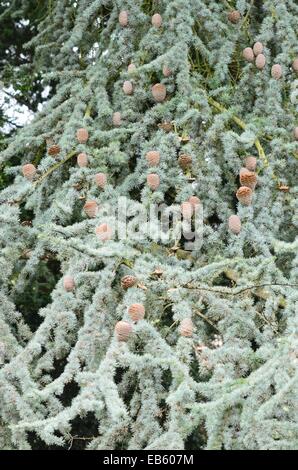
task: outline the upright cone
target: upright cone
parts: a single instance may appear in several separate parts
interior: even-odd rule
[[[23,176],[30,181],[32,181],[34,177],[35,176],[37,171],[35,166],[34,165],[29,163],[30,164],[27,164],[23,165],[22,170]]]
[[[186,318],[181,321],[179,328],[180,335],[184,336],[185,337],[191,337],[193,334],[193,323],[191,319],[190,318]]]
[[[88,202],[87,200],[84,206],[84,210],[87,216],[91,218],[94,218],[96,215],[98,208],[96,201],[90,200]]]
[[[156,102],[161,102],[165,100],[166,96],[166,88],[164,84],[158,83],[152,87],[152,93],[153,97]]]
[[[124,10],[119,13],[119,18],[118,16],[119,23],[122,27],[126,27],[128,24],[128,12]]]
[[[250,156],[249,156],[245,158],[245,166],[248,170],[252,171],[256,171],[257,161],[256,157]]]
[[[84,128],[79,128],[81,129],[78,129],[76,134],[78,142],[82,144],[84,144],[88,141],[89,135],[88,130]]]
[[[144,317],[145,313],[145,309],[143,305],[143,304],[136,303],[131,305],[130,305],[128,309],[128,312],[131,319],[136,322],[142,320]]]
[[[229,217],[228,224],[229,228],[231,232],[235,234],[239,234],[241,230],[241,222],[240,218],[236,215],[232,215]]]
[[[237,190],[236,195],[236,196],[240,203],[247,206],[251,204],[252,202],[252,195],[253,193],[250,187],[242,186]]]
[[[148,153],[147,151],[146,158],[149,166],[156,166],[159,164],[160,160],[160,152],[158,151],[149,151]]]
[[[87,153],[80,153],[77,157],[77,163],[79,167],[87,167],[88,165],[88,158],[86,154]]]
[[[150,188],[154,191],[155,190],[159,187],[160,183],[160,180],[159,175],[155,174],[156,173],[152,173],[147,176],[147,183]]]
[[[124,321],[120,321],[116,323],[115,328],[116,337],[119,342],[127,342],[132,332],[132,325],[129,323]]]
[[[241,168],[240,173],[240,182],[242,186],[246,186],[254,190],[257,182],[257,177],[256,173],[251,171],[246,168]]]
[[[68,292],[70,292],[74,290],[75,288],[75,283],[73,277],[69,275],[65,275],[63,279],[63,283],[64,289]]]
[[[162,18],[160,14],[158,13],[157,13],[153,15],[151,21],[153,26],[157,28],[161,27],[162,23]]]
[[[96,234],[101,241],[106,241],[111,239],[113,234],[113,232],[111,228],[108,224],[104,223],[99,226],[95,229]]]
[[[102,189],[104,189],[106,185],[107,181],[107,178],[105,174],[103,173],[97,173],[95,176],[95,181],[98,187]]]

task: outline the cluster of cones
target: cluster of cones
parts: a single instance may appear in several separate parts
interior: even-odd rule
[[[151,92],[154,100],[159,103],[165,101],[167,93],[166,86],[162,83],[157,83],[152,86]],[[128,11],[124,10],[119,13],[118,21],[122,28],[129,26],[129,17],[130,15]],[[125,80],[122,87],[124,94],[128,95],[132,95],[134,92],[134,83],[130,80]],[[158,28],[162,27],[162,19],[161,14],[157,13],[152,16],[151,22],[153,27]],[[120,126],[122,122],[121,113],[117,111],[113,115],[113,122],[114,126]],[[168,77],[173,73],[167,64],[164,64],[162,71],[164,77]],[[133,74],[135,72],[136,68],[135,64],[130,63],[127,70],[129,74]]]
[[[261,42],[257,41],[252,47],[246,47],[242,53],[245,60],[252,63],[255,63],[256,67],[260,70],[264,69],[266,62],[266,57],[263,52],[264,52],[264,47]],[[271,70],[271,75],[273,79],[279,80],[283,74],[283,70],[280,64],[277,63],[272,65]],[[298,58],[295,58],[292,63],[292,67],[293,71],[298,72]]]
[[[30,181],[34,180],[37,174],[37,169],[35,165],[31,163],[29,163],[22,166],[22,173],[24,177]],[[79,128],[76,133],[77,141],[81,144],[86,144],[89,138],[89,133],[87,129],[83,128]],[[98,187],[104,190],[107,180],[107,176],[103,173],[97,173],[95,176],[95,181]],[[77,163],[79,167],[87,167],[89,163],[87,154],[84,152],[82,152],[77,155]],[[50,143],[48,150],[48,155],[52,156],[56,156],[60,154],[61,150],[60,146],[56,144]]]
[[[115,326],[115,331],[117,340],[121,342],[126,342],[131,334],[133,330],[131,323],[124,321],[118,321]],[[136,303],[128,306],[128,313],[132,322],[136,323],[144,318],[145,314],[145,308],[143,304]],[[188,337],[192,337],[194,327],[191,318],[184,318],[180,323],[179,328],[179,332],[181,336]],[[125,275],[121,280],[121,285],[123,289],[127,289],[133,287],[137,284],[137,278],[132,275]]]
[[[101,241],[106,241],[112,238],[113,232],[111,228],[108,224],[104,223],[96,227],[95,233]],[[87,200],[83,208],[85,212],[88,217],[93,218],[96,216],[98,210],[98,206],[96,201],[92,200]],[[95,174],[94,180],[96,184],[100,189],[104,189],[106,185],[107,181],[107,177],[105,173],[100,173]],[[77,140],[82,144],[86,144],[88,140],[89,136],[87,129],[82,128],[77,131]],[[77,158],[78,165],[81,167],[88,166],[88,159],[86,153],[80,153]]]
[[[256,170],[257,160],[254,156],[248,156],[245,160],[245,167],[240,169],[239,177],[241,186],[238,189],[236,193],[236,197],[241,204],[247,206],[252,203],[253,193],[257,183],[257,176],[255,170]],[[228,225],[231,231],[236,234],[239,234],[241,230],[241,221],[238,215],[233,215],[229,217]]]
[[[127,342],[133,331],[133,325],[127,321],[118,321],[115,326],[115,331],[116,337],[119,342]],[[128,308],[128,314],[132,322],[135,323],[144,319],[145,313],[145,308],[143,304],[139,303],[133,303]],[[194,328],[191,318],[184,318],[180,323],[179,328],[179,332],[181,336],[188,337],[192,337]],[[121,278],[121,285],[123,289],[127,289],[133,287],[137,284],[137,278],[132,275],[127,275]],[[73,292],[76,288],[74,278],[70,275],[66,275],[63,279],[63,285],[64,289],[68,292]]]

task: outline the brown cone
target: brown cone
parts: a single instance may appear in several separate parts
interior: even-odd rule
[[[104,189],[107,182],[107,178],[105,174],[103,173],[97,173],[95,176],[95,181],[98,187],[102,189]]]
[[[246,186],[254,190],[257,182],[257,176],[255,172],[250,171],[246,168],[241,168],[240,173],[240,182],[242,186]]]
[[[51,156],[55,156],[59,154],[61,150],[60,146],[55,144],[53,145],[51,145],[48,149],[48,154]]]
[[[236,195],[236,196],[240,203],[244,205],[250,205],[252,201],[252,193],[253,195],[251,188],[244,186],[242,186],[237,190]]]
[[[88,165],[88,158],[86,154],[87,153],[80,153],[77,157],[77,162],[79,167],[87,167]]]
[[[119,15],[118,19],[120,24],[122,27],[126,27],[128,24],[128,12],[124,10],[120,12]]]
[[[184,336],[185,337],[191,337],[193,334],[193,323],[191,319],[190,318],[186,318],[181,321],[179,328],[180,335]]]
[[[182,169],[186,169],[190,167],[192,163],[192,157],[189,155],[185,154],[181,154],[178,159],[178,163]]]
[[[106,241],[111,239],[112,238],[113,232],[111,228],[108,224],[104,223],[99,226],[95,229],[96,234],[101,241]]]
[[[238,10],[234,10],[234,11],[229,12],[228,16],[228,20],[232,23],[234,24],[238,23],[241,18],[241,15],[239,11]]]
[[[257,161],[256,157],[250,156],[249,156],[245,158],[245,166],[248,170],[253,171],[255,171],[257,165]]]
[[[136,303],[129,306],[128,311],[129,315],[133,322],[134,320],[135,322],[143,319],[145,314],[145,309],[143,305],[138,303]]]
[[[148,151],[146,155],[147,163],[148,161],[149,166],[156,166],[159,164],[160,160],[160,152],[158,151]]]
[[[122,288],[126,289],[132,287],[136,284],[137,280],[135,276],[129,275],[127,275],[123,277],[122,276],[121,283]]]
[[[88,130],[84,128],[79,128],[81,129],[78,129],[76,134],[78,142],[82,144],[84,144],[88,141],[89,135]]]
[[[34,165],[29,163],[30,164],[27,164],[23,165],[22,170],[23,176],[27,179],[31,181],[34,177],[35,176],[37,171],[35,166]]]
[[[155,190],[159,187],[160,183],[160,180],[159,175],[155,174],[156,173],[152,173],[147,176],[147,183],[149,187],[153,190]]]
[[[87,216],[91,218],[94,218],[96,215],[98,207],[96,201],[90,200],[88,202],[87,200],[83,208]]]
[[[124,321],[120,321],[116,323],[115,327],[115,331],[117,339],[120,342],[127,342],[132,332],[132,327],[130,323]]]
[[[165,100],[166,96],[166,88],[164,84],[158,83],[152,86],[152,93],[153,97],[156,102],[161,102]]]
[[[241,222],[240,218],[236,215],[231,215],[229,218],[228,223],[229,229],[235,234],[239,234],[241,230]]]

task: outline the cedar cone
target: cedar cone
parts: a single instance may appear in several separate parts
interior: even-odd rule
[[[252,48],[248,47],[244,49],[242,54],[243,54],[244,59],[249,62],[254,62],[255,57]]]
[[[128,312],[131,319],[136,322],[143,319],[145,314],[145,309],[143,305],[138,303],[136,303],[131,305],[130,305],[128,309]]]
[[[128,12],[124,10],[120,12],[118,18],[119,22],[122,27],[126,27],[128,24]]]
[[[159,28],[162,24],[162,18],[160,14],[158,13],[157,13],[153,15],[151,21],[153,26]]]
[[[275,79],[280,79],[282,75],[282,66],[281,68],[280,64],[274,64],[271,69],[271,76]]]
[[[87,153],[80,153],[77,157],[77,163],[79,167],[84,167],[88,166],[88,158],[86,154]]]
[[[66,291],[69,292],[73,291],[75,288],[75,283],[73,277],[69,275],[65,275],[63,279],[63,286]]]
[[[181,212],[184,219],[189,220],[191,219],[193,211],[193,205],[190,203],[192,202],[186,201],[188,202],[183,202],[181,205]]]
[[[195,196],[190,196],[188,200],[192,205],[194,208],[200,204],[201,202],[199,198]]]
[[[156,166],[159,164],[160,160],[160,152],[158,151],[148,151],[146,155],[147,163],[148,161],[149,166]]]
[[[191,319],[190,318],[186,318],[182,320],[179,327],[179,334],[185,337],[191,337],[193,334],[193,323]]]
[[[257,165],[257,161],[256,157],[253,156],[249,156],[245,158],[245,166],[248,170],[253,171],[255,171]]]
[[[251,188],[244,186],[242,186],[237,190],[236,195],[236,196],[240,203],[241,203],[244,205],[250,205],[252,201],[252,192]]]
[[[85,144],[87,141],[89,137],[89,135],[88,130],[84,128],[79,128],[81,129],[78,129],[76,134],[78,142],[82,144]]]
[[[152,173],[147,176],[147,183],[150,188],[154,191],[155,190],[159,187],[160,183],[160,180],[159,175],[155,174],[156,173]]]
[[[131,63],[128,65],[128,70],[127,68],[128,73],[132,73],[135,72],[136,68],[135,64]]]
[[[166,65],[164,65],[162,70],[164,77],[168,77],[171,76],[172,72],[170,68]]]
[[[131,81],[127,80],[123,83],[123,92],[127,95],[132,95],[133,93],[133,85]]]
[[[229,229],[235,234],[239,234],[241,230],[241,222],[240,218],[236,215],[231,215],[229,218],[228,223]]]
[[[36,167],[32,164],[30,163],[22,166],[22,172],[24,177],[29,180],[33,180],[34,177],[37,171]]]
[[[254,45],[253,47],[253,51],[255,56],[259,56],[258,55],[263,53],[263,44],[261,42],[257,41]]]
[[[266,59],[264,55],[263,54],[259,54],[256,58],[256,59],[255,63],[257,68],[260,70],[261,70],[265,67],[266,61]]]
[[[119,112],[115,112],[113,115],[112,122],[113,120],[113,125],[116,126],[120,126],[121,124],[121,113]]]
[[[135,276],[129,275],[125,275],[121,280],[121,284],[122,288],[126,289],[132,287],[136,284],[137,280]]]
[[[61,150],[60,146],[55,144],[53,145],[51,145],[48,149],[48,153],[50,156],[54,156],[59,154]]]
[[[182,169],[186,169],[191,166],[192,162],[192,157],[189,155],[185,154],[181,154],[178,159],[178,163]]]
[[[107,182],[107,178],[105,174],[103,173],[97,173],[95,176],[95,181],[98,187],[102,189],[104,189]]]
[[[165,85],[161,83],[158,83],[152,86],[152,93],[153,97],[156,102],[161,102],[165,100],[166,96],[166,89]]]
[[[95,231],[97,236],[98,236],[101,241],[106,241],[111,239],[113,234],[112,228],[107,225],[109,224],[104,223],[97,227]]]
[[[238,10],[234,10],[228,13],[228,19],[231,23],[235,24],[238,23],[241,17],[241,15],[239,11]]]
[[[83,208],[87,216],[91,218],[94,218],[96,215],[98,207],[96,201],[90,200],[88,202],[87,200]]]
[[[250,171],[246,168],[241,168],[240,173],[240,182],[242,186],[246,186],[254,190],[256,185],[257,180],[257,176],[255,172],[252,172]]]
[[[132,333],[132,327],[130,323],[123,321],[118,321],[115,326],[115,330],[116,336],[118,341],[123,342],[127,342],[131,333]]]

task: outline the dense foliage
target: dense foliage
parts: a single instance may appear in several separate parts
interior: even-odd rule
[[[64,448],[109,449],[294,449],[298,447],[297,385],[298,379],[297,292],[297,131],[298,8],[296,0],[232,1],[186,0],[58,0],[50,2],[45,15],[38,11],[38,34],[16,38],[15,48],[23,47],[23,39],[29,39],[26,49],[33,54],[27,65],[43,75],[33,83],[35,98],[20,90],[21,96],[35,111],[43,89],[49,85],[52,91],[47,103],[31,123],[11,137],[0,155],[0,166],[11,181],[0,193],[0,449]],[[190,210],[202,213],[201,246],[189,251],[185,236],[177,237],[179,222],[172,221],[170,241],[162,241],[156,236],[159,218],[154,219],[151,235],[145,237],[146,221],[138,234],[129,224],[129,237],[121,237],[112,211],[125,197],[129,221],[142,208],[161,203],[181,205],[187,223]],[[10,75],[22,80],[23,66],[12,61],[12,69],[20,67],[20,73]],[[20,11],[33,11],[30,2],[22,1]]]

